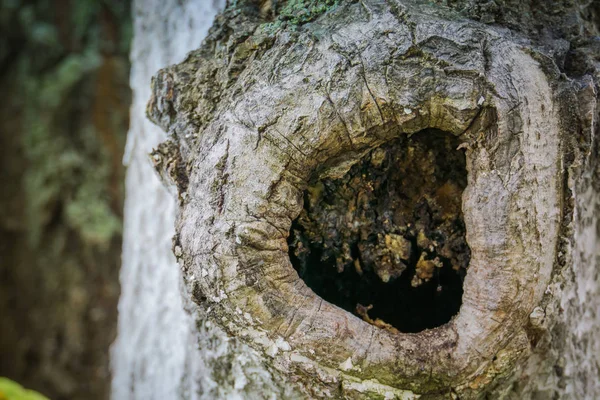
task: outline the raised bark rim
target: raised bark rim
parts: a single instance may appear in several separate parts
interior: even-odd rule
[[[481,390],[498,375],[505,374],[530,350],[525,329],[528,315],[541,299],[552,270],[561,211],[560,125],[553,103],[554,95],[540,66],[521,46],[501,39],[494,30],[466,22],[446,21],[415,13],[399,21],[397,13],[377,2],[367,2],[379,11],[368,20],[342,26],[321,21],[319,41],[309,35],[281,33],[272,48],[250,63],[228,92],[232,103],[219,108],[218,115],[203,131],[200,146],[203,165],[193,166],[188,193],[196,194],[202,190],[215,193],[187,201],[183,207],[179,238],[189,282],[229,316],[223,326],[275,358],[279,368],[299,368],[313,374],[315,369],[303,360],[343,370],[351,359],[347,373],[363,379],[375,378],[387,385],[423,392],[469,383],[467,390]],[[299,194],[319,163],[339,157],[346,162],[392,138],[387,128],[396,124],[405,134],[433,127],[465,137],[469,183],[463,195],[463,211],[472,255],[460,313],[448,325],[414,334],[391,334],[317,299],[295,273],[287,255],[286,232],[302,207]],[[349,57],[359,61],[340,72],[335,84],[318,91],[285,72],[289,66],[278,62],[294,51],[310,56],[290,42],[317,48],[335,63]],[[376,54],[361,46],[361,39],[347,40],[364,23],[375,32],[391,30],[401,51]],[[428,93],[418,93],[417,83],[406,80],[404,87],[387,72],[394,68],[433,72],[435,84],[427,86]],[[217,215],[208,224],[194,207],[203,207],[216,198]],[[449,43],[471,54],[474,60],[457,60],[443,52]],[[213,249],[195,239],[192,231],[202,225],[211,232]],[[248,79],[262,76],[260,71],[278,66],[267,82]],[[467,37],[476,37],[486,42],[486,48],[473,48]],[[364,97],[352,100],[347,93],[359,86]],[[324,316],[318,329],[314,326],[314,309]],[[300,73],[310,83],[318,68]],[[253,115],[253,125],[242,124],[239,116]],[[177,71],[169,71],[164,81],[177,82]],[[519,217],[526,220],[535,230],[520,229]],[[537,188],[544,188],[547,199],[536,197]],[[239,164],[256,166],[252,171],[243,170]],[[378,68],[386,64],[385,81]],[[304,298],[301,308],[289,308]],[[346,5],[353,14],[359,5]],[[264,94],[266,88],[275,88],[275,93]],[[507,227],[500,232],[491,223]]]

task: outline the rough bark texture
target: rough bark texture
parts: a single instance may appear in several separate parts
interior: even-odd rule
[[[106,399],[109,393],[110,377],[107,350],[116,333],[116,307],[119,294],[118,269],[120,264],[123,166],[121,162],[128,119],[129,97],[128,80],[129,8],[125,1],[0,1],[0,84],[3,100],[0,109],[0,288],[0,376],[7,376],[54,399]]]
[[[153,95],[148,108],[150,117],[170,135],[152,154],[159,174],[177,189],[179,212],[173,248],[195,306],[190,308],[200,322],[200,354],[205,368],[197,370],[199,381],[209,376],[226,389],[210,393],[217,397],[243,393],[245,397],[430,398],[592,398],[600,395],[599,374],[597,243],[597,123],[598,11],[596,5],[557,1],[545,6],[532,2],[493,2],[463,1],[434,5],[423,2],[366,0],[357,2],[299,1],[231,4],[218,18],[206,42],[180,64],[161,71],[153,81]],[[305,189],[314,181],[342,177],[377,146],[433,128],[457,137],[466,156],[467,184],[461,199],[470,257],[460,311],[449,323],[411,335],[363,320],[317,296],[292,268],[287,241],[292,223],[301,214]],[[230,374],[240,365],[243,378],[232,384],[214,372],[222,370],[205,346],[216,338],[227,338],[237,345],[226,349]]]
[[[125,399],[236,399],[268,397],[286,397],[285,381],[273,381],[268,367],[263,366],[257,353],[234,338],[228,337],[221,329],[204,318],[202,312],[190,300],[190,295],[182,287],[180,268],[171,250],[177,202],[172,193],[163,186],[153,168],[149,154],[167,135],[147,120],[144,113],[146,103],[151,94],[149,82],[161,67],[183,59],[187,51],[198,47],[207,33],[216,12],[224,6],[220,1],[141,0],[134,3],[134,40],[132,46],[131,85],[134,91],[130,128],[125,159],[127,166],[123,264],[121,271],[122,293],[119,303],[119,333],[111,353],[113,372],[112,398],[116,400]]]

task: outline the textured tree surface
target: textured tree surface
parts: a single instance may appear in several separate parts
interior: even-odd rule
[[[198,396],[312,398],[592,398],[599,395],[599,339],[597,255],[597,152],[598,5],[569,2],[437,2],[364,0],[353,2],[234,2],[218,17],[205,43],[181,63],[158,73],[147,113],[170,137],[151,154],[158,173],[177,189],[179,212],[173,249],[181,267],[186,289],[196,304],[189,307],[198,320],[200,355],[204,364],[196,374],[222,384],[220,392],[198,387]],[[463,271],[461,310],[449,320],[413,330],[392,324],[391,316],[376,317],[377,305],[349,302],[347,308],[316,294],[301,268],[308,263],[318,271],[335,268],[334,281],[348,271],[391,285],[408,276],[411,288],[423,289],[435,279],[435,268]],[[393,205],[399,193],[372,195],[378,188],[381,151],[400,142],[408,154],[418,138],[431,139],[436,132],[447,138],[424,151],[418,166],[403,155],[395,168],[421,175],[425,194],[403,188],[406,204]],[[440,154],[465,159],[466,173],[450,180],[443,168],[434,168],[430,154]],[[202,346],[223,338],[241,344],[227,348],[228,364]],[[463,224],[467,246],[444,246],[455,233],[449,228]],[[293,257],[303,258],[303,250],[327,252],[331,255],[293,265]],[[415,305],[421,313],[432,312],[426,302]],[[360,194],[354,201],[346,193]]]
[[[119,294],[118,271],[120,263],[123,192],[122,156],[128,120],[130,93],[128,87],[129,9],[126,1],[1,1],[0,6],[0,85],[3,97],[0,115],[0,258],[0,376],[6,376],[53,399],[107,399],[110,386],[108,348],[116,333],[116,307]]]

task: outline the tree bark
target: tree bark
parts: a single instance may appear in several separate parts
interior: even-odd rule
[[[180,64],[161,70],[153,80],[148,116],[169,135],[151,154],[156,169],[176,195],[178,209],[173,249],[183,275],[184,296],[192,296],[187,309],[197,322],[197,370],[179,375],[197,382],[198,397],[291,398],[578,398],[599,396],[599,280],[597,274],[597,133],[598,9],[594,4],[507,2],[501,7],[478,1],[441,2],[364,0],[355,2],[315,1],[262,2],[242,1],[230,4],[218,17],[206,41]],[[355,312],[329,302],[302,278],[302,269],[291,262],[293,224],[335,227],[328,234],[312,233],[298,240],[340,235],[356,226],[336,223],[319,225],[311,198],[322,199],[317,188],[364,180],[377,164],[375,152],[396,141],[420,149],[412,140],[433,130],[458,140],[466,161],[466,183],[460,208],[469,247],[460,310],[449,322],[410,334],[366,313],[372,308],[357,304]],[[378,244],[382,257],[397,252],[391,243],[415,237],[412,249],[442,257],[417,263],[413,287],[429,284],[429,269],[455,258],[429,236],[428,228],[401,224],[395,216],[396,232]],[[424,156],[420,170],[424,182],[436,182],[442,175],[431,156]],[[140,374],[129,382],[133,394],[148,381]],[[333,199],[328,208],[345,210],[346,200]],[[215,358],[214,343],[224,341],[230,344]],[[351,206],[345,220],[353,221],[358,206]],[[434,205],[440,198],[420,199]],[[441,147],[426,154],[444,154]]]
[[[207,33],[215,14],[223,7],[222,2],[164,0],[144,1],[134,2],[134,36],[131,55],[132,62],[131,83],[133,90],[133,103],[125,159],[127,166],[123,263],[121,270],[122,293],[119,304],[119,333],[111,352],[113,376],[112,395],[113,399],[232,398],[261,397],[263,393],[284,393],[284,383],[273,381],[267,367],[261,365],[257,354],[204,319],[182,285],[180,268],[171,251],[177,203],[172,193],[163,186],[152,166],[148,153],[167,137],[161,130],[146,119],[144,109],[151,92],[149,84],[152,76],[163,66],[183,60],[188,51],[198,47]]]
[[[130,94],[128,85],[129,7],[125,1],[28,1],[0,1],[0,85],[3,97],[0,109],[0,352],[0,376],[6,376],[53,399],[107,399],[110,391],[109,357],[106,350],[116,335],[117,305],[119,294],[118,273],[120,261],[124,169],[121,162],[127,125]]]

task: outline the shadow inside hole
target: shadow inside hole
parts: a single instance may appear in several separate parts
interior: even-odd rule
[[[311,182],[305,194],[303,211],[293,223],[288,243],[291,262],[307,285],[322,298],[373,323],[377,318],[386,323],[376,322],[380,327],[390,325],[402,332],[417,332],[443,325],[458,313],[462,300],[464,278],[470,257],[462,213],[462,194],[467,182],[465,156],[461,150],[456,150],[461,143],[456,137],[438,130],[427,129],[409,137],[403,136],[374,149],[356,164],[341,178]]]

